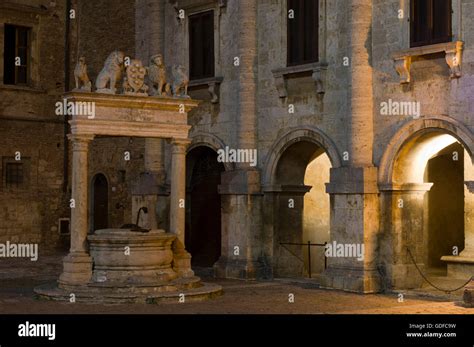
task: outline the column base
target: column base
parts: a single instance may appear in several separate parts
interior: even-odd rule
[[[187,278],[192,277],[194,276],[194,272],[191,267],[191,258],[192,258],[191,254],[184,250],[180,250],[178,253],[174,253],[173,264],[173,270],[177,273],[179,277]]]
[[[463,255],[467,253],[462,253],[458,256],[445,256],[441,257],[441,260],[447,263],[447,272],[448,276],[456,278],[464,278],[467,280],[469,277],[474,275],[474,257],[468,257]]]
[[[87,285],[91,281],[92,273],[92,259],[89,254],[85,253],[69,253],[63,260],[63,272],[60,276],[58,282],[60,288],[67,289],[70,287]]]
[[[214,273],[216,278],[221,278],[244,279],[248,280],[265,279],[272,279],[272,271],[271,267],[265,265],[258,261],[249,261],[238,259],[230,260],[222,256],[214,265]]]
[[[358,269],[350,268],[328,268],[321,276],[321,288],[336,289],[352,292],[368,294],[369,293],[377,293],[381,291],[382,287],[381,278],[377,270]]]
[[[414,264],[399,264],[395,265],[390,265],[390,274],[386,280],[387,289],[392,290],[417,289],[422,287],[424,281]],[[418,266],[423,272],[426,266],[422,263],[417,263]]]

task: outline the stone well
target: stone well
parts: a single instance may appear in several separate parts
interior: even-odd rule
[[[186,300],[200,300],[221,294],[222,289],[219,285],[203,284],[198,276],[182,278],[172,268],[174,257],[172,247],[177,235],[160,230],[152,230],[148,232],[138,232],[127,229],[106,229],[96,231],[93,235],[89,235],[88,238],[93,265],[91,281],[86,286],[76,286],[72,287],[61,283],[57,286],[48,285],[36,288],[36,293],[41,297],[56,300],[69,300],[74,293],[74,299],[78,301],[109,303],[153,303],[163,301],[178,301],[182,293]]]
[[[64,95],[64,99],[73,104],[83,103],[95,105],[95,116],[90,118],[85,114],[75,112],[69,122],[72,131],[68,136],[72,144],[72,197],[76,204],[71,210],[71,242],[69,254],[63,259],[63,271],[56,283],[37,287],[35,291],[39,297],[56,300],[110,303],[144,302],[151,303],[166,300],[174,302],[180,301],[199,300],[219,295],[222,291],[221,286],[202,283],[191,269],[191,255],[185,248],[185,211],[179,202],[185,198],[186,147],[189,143],[188,112],[198,105],[198,101],[182,95],[152,97],[139,93],[115,94],[111,85],[111,93],[70,92]],[[120,136],[167,140],[171,143],[170,201],[169,210],[169,233],[150,225],[151,230],[143,233],[125,229],[111,229],[99,230],[89,236],[89,179],[88,174],[89,146],[96,136]],[[144,187],[151,191],[156,182],[151,181]],[[155,201],[157,192],[153,192],[151,201]],[[156,207],[148,205],[152,212]]]
[[[144,233],[120,229],[97,230],[93,235],[88,236],[90,251],[93,261],[92,283],[110,283],[144,285],[159,285],[176,279],[178,276],[172,268],[173,254],[171,247],[172,243],[176,238],[174,234],[167,233],[163,230],[154,230]]]

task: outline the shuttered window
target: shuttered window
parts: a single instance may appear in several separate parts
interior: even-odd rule
[[[214,69],[214,11],[209,11],[189,16],[189,45],[190,79],[199,79],[213,77],[215,72]]]
[[[29,47],[30,33],[30,28],[6,24],[4,27],[4,84],[11,84],[26,85],[28,82]]]
[[[288,66],[317,62],[319,57],[318,51],[319,41],[319,0],[288,0],[288,27],[287,38]]]
[[[411,33],[410,35],[411,47],[414,47],[451,41],[452,36],[451,31],[451,19],[452,15],[451,0],[411,0]]]

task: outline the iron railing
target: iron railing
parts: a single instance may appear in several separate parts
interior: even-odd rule
[[[282,246],[290,253],[298,259],[304,263],[304,260],[299,257],[286,247],[284,247],[285,245],[298,246],[307,246],[308,254],[308,275],[310,279],[311,277],[311,247],[326,247],[327,243],[326,241],[324,244],[315,243],[311,243],[311,241],[306,242],[308,243],[280,243],[280,246]],[[324,255],[324,269],[328,268],[327,267],[327,258],[325,254]]]

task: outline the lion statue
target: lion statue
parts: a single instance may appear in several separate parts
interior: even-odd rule
[[[153,95],[158,95],[160,96],[165,95],[170,96],[170,91],[171,87],[167,80],[166,68],[164,64],[163,58],[161,54],[157,54],[150,58],[150,65],[147,69],[149,84]]]
[[[120,80],[123,68],[124,62],[125,57],[123,52],[119,51],[115,51],[110,54],[106,60],[103,68],[97,77],[96,82],[96,92],[103,93],[116,94],[116,83]],[[109,84],[109,88],[107,88],[107,84]]]
[[[74,91],[84,91],[91,92],[91,82],[88,76],[87,70],[86,59],[85,57],[80,57],[78,62],[75,67],[74,71],[75,83],[75,87]]]
[[[184,97],[188,97],[188,89],[189,79],[185,71],[185,68],[181,65],[174,65],[172,69],[173,79],[173,84],[172,88],[174,97],[175,96]]]

